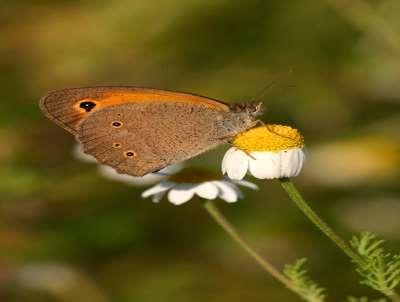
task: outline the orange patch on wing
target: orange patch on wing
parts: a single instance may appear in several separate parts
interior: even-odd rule
[[[229,107],[225,104],[211,99],[199,96],[188,94],[157,90],[155,91],[144,89],[139,89],[136,91],[107,92],[98,98],[87,98],[76,103],[75,108],[80,111],[79,104],[85,101],[92,101],[96,103],[96,106],[93,111],[114,105],[135,102],[166,102],[183,103],[198,104],[224,112],[229,111]]]

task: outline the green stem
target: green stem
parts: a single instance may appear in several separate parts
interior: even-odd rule
[[[264,270],[271,275],[278,281],[305,300],[312,302],[309,298],[298,291],[295,285],[270,263],[266,260],[251,247],[240,235],[235,228],[219,210],[213,202],[214,201],[209,200],[204,203],[204,207],[210,215],[234,241],[240,245],[260,266]]]
[[[280,181],[281,185],[286,192],[290,198],[305,215],[330,239],[347,255],[360,267],[365,267],[367,264],[364,259],[357,254],[349,245],[349,244],[333,231],[333,229],[324,222],[319,216],[307,203],[298,191],[292,182],[289,178],[281,178]],[[392,290],[390,291],[380,291],[385,295],[395,302],[400,302],[400,296]]]
[[[280,181],[281,185],[286,192],[290,198],[307,217],[328,237],[346,254],[355,262],[359,264],[365,264],[365,261],[356,253],[353,250],[347,243],[347,242],[335,233],[332,228],[327,225],[318,215],[307,203],[303,198],[289,178],[281,178]]]

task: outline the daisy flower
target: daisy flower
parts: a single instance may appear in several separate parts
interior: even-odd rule
[[[276,125],[265,125],[259,127],[253,128],[236,136],[233,141],[234,146],[229,149],[224,156],[222,163],[222,173],[227,174],[229,178],[238,180],[243,179],[248,172],[255,177],[261,179],[271,179],[297,176],[300,172],[306,157],[304,147],[304,139],[298,130],[288,126]]]
[[[137,177],[125,174],[120,174],[113,168],[109,166],[105,165],[99,165],[98,170],[101,175],[106,178],[112,180],[122,182],[128,185],[137,186],[144,186],[151,185],[160,181],[164,179],[170,175],[175,173],[181,170],[183,166],[182,164],[176,164],[167,167],[157,172],[147,174],[141,177]],[[91,163],[98,163],[98,161],[92,156],[83,152],[83,148],[80,144],[76,144],[73,150],[73,155],[77,158],[83,161]]]
[[[152,202],[159,202],[166,194],[169,201],[173,204],[180,205],[190,200],[196,195],[204,199],[211,200],[218,198],[230,203],[236,202],[239,198],[243,198],[243,195],[238,186],[239,185],[253,189],[257,189],[256,185],[250,182],[242,180],[238,181],[226,179],[222,179],[216,175],[202,170],[194,169],[186,169],[171,176],[166,180],[164,180],[152,187],[142,193],[142,198],[152,197]]]

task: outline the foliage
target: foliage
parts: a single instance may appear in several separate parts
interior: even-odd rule
[[[358,298],[351,296],[347,298],[346,302],[387,302],[387,300],[383,298],[375,300],[370,300],[366,297],[360,297]]]
[[[386,252],[382,246],[384,240],[377,239],[375,234],[368,232],[364,232],[359,237],[355,236],[352,239],[350,243],[354,247],[356,251],[364,260],[364,264],[358,264],[357,272],[363,277],[362,283],[389,295],[393,295],[395,287],[400,283],[400,254],[393,254]]]
[[[314,281],[309,278],[307,274],[307,270],[304,269],[304,265],[307,260],[306,257],[298,260],[293,264],[289,264],[285,265],[285,267],[283,271],[285,275],[289,278],[294,285],[297,292],[302,296],[303,296],[306,301],[311,301],[320,302],[325,301],[326,296],[324,293],[325,289],[321,287]]]
[[[130,1],[124,0],[76,1],[25,0],[1,2],[0,76],[2,87],[0,118],[0,302],[43,301],[99,301],[93,290],[108,297],[110,301],[200,301],[237,302],[245,300],[286,302],[297,300],[276,282],[267,282],[253,274],[254,262],[240,259],[242,254],[195,203],[177,208],[165,202],[156,205],[140,198],[143,189],[103,178],[95,165],[79,162],[71,154],[75,142],[70,135],[46,119],[38,108],[38,99],[49,90],[88,85],[134,85],[192,92],[227,101],[246,101],[268,83],[274,82],[263,99],[268,108],[264,121],[290,124],[302,130],[312,154],[300,181],[305,185],[307,199],[313,202],[316,211],[348,231],[371,228],[399,244],[399,222],[394,213],[399,213],[398,164],[400,159],[399,144],[399,56],[388,49],[374,30],[383,31],[383,26],[363,28],[343,17],[353,1],[211,1]],[[324,270],[324,286],[335,290],[328,296],[334,301],[344,301],[347,293],[360,296],[357,281],[344,284],[334,268],[339,267],[341,276],[350,276],[354,266],[345,265],[347,260],[322,236],[315,233],[272,182],[263,182],[259,191],[249,193],[245,200],[233,206],[223,205],[223,211],[249,240],[283,255],[312,252],[314,265]],[[14,287],[9,278],[28,267],[46,265],[50,262],[75,272],[76,280],[71,283],[69,278],[29,275],[33,280],[63,286],[57,297],[48,297],[22,283]],[[400,0],[368,1],[386,22],[397,26]],[[191,165],[209,168],[219,173],[219,162],[225,149],[221,147],[191,160]],[[338,9],[328,3],[338,3]]]

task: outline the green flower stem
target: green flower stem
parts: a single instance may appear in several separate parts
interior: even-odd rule
[[[328,237],[346,254],[355,262],[358,264],[365,264],[365,261],[349,246],[345,240],[344,240],[334,232],[332,228],[327,225],[318,215],[307,203],[303,198],[289,178],[281,178],[280,181],[281,185],[286,192],[290,198],[307,217]]]
[[[299,292],[293,283],[287,278],[277,269],[270,263],[266,260],[251,247],[239,234],[235,228],[219,210],[213,202],[210,200],[203,203],[206,210],[210,215],[236,243],[238,243],[264,270],[289,289],[298,295],[305,300],[311,302],[318,302],[314,300],[311,300],[306,296]]]
[[[281,178],[280,181],[281,185],[286,192],[290,198],[305,215],[330,239],[346,254],[360,267],[364,267],[368,265],[363,258],[358,255],[349,245],[349,244],[333,231],[333,229],[325,223],[311,207],[307,203],[298,191],[292,182],[289,178]],[[398,294],[392,290],[390,291],[381,292],[392,300],[396,302],[400,302],[400,298]]]

